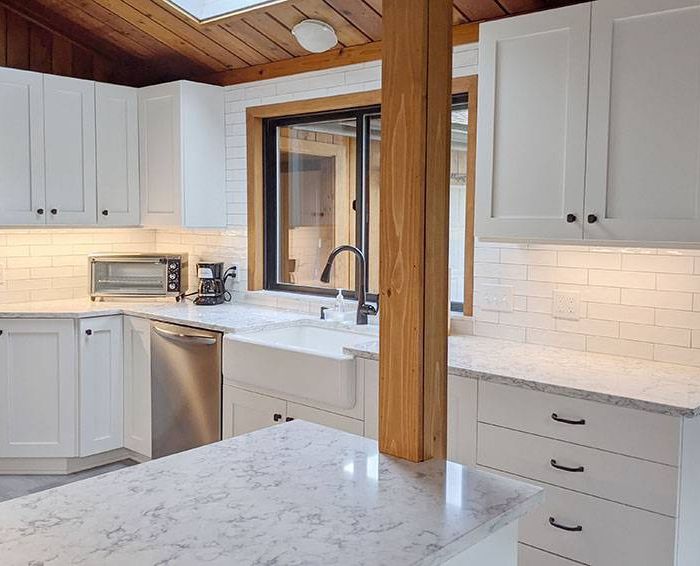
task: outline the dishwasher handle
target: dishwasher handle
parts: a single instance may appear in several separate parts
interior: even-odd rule
[[[213,337],[205,336],[194,334],[186,334],[177,332],[173,332],[153,325],[153,331],[160,336],[166,339],[184,342],[206,345],[212,345],[217,343],[217,338]]]

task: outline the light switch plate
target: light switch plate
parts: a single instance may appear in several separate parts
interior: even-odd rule
[[[580,291],[574,291],[554,290],[553,295],[553,314],[554,318],[570,320],[580,320]]]
[[[508,285],[484,284],[479,291],[481,299],[480,304],[482,310],[504,312],[513,312],[513,287]]]

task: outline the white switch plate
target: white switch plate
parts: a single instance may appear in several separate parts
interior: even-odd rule
[[[553,314],[554,318],[573,320],[580,320],[580,291],[575,291],[553,290]]]
[[[481,287],[480,294],[481,298],[480,305],[483,310],[503,312],[513,312],[513,287],[508,285],[485,284]]]

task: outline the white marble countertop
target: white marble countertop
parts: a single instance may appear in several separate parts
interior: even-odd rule
[[[449,339],[448,372],[453,375],[486,380],[546,392],[676,416],[692,417],[700,415],[700,370],[693,367],[607,355],[582,352],[473,336],[454,336]],[[378,341],[344,349],[348,353],[362,358],[378,360]]]
[[[0,504],[0,555],[3,566],[38,564],[49,566],[77,564],[108,566],[171,564],[176,565],[337,565],[440,564],[521,517],[541,501],[542,489],[440,460],[414,464],[377,454],[377,442],[309,423],[296,421]]]
[[[165,322],[193,326],[199,328],[223,332],[240,332],[270,325],[317,319],[318,316],[237,302],[211,306],[198,306],[189,301],[178,303],[174,301],[125,302],[93,302],[87,299],[28,303],[0,306],[0,318],[81,318],[125,314]]]

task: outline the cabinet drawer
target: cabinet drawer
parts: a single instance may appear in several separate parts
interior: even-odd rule
[[[510,386],[480,381],[478,415],[479,421],[552,438],[671,465],[678,466],[680,449],[680,418],[542,392]],[[575,422],[582,424],[569,424]]]
[[[518,566],[581,566],[576,563],[569,560],[546,552],[521,543],[518,546]]]
[[[638,459],[481,423],[478,427],[478,452],[477,461],[481,465],[566,488],[671,516],[676,516],[678,469],[671,466]]]
[[[363,421],[298,404],[289,402],[287,405],[287,414],[288,418],[298,419],[307,421],[361,436],[364,434],[364,425]]]
[[[545,488],[545,500],[520,521],[520,542],[575,561],[595,566],[639,566],[643,565],[670,566],[674,564],[675,519],[664,516],[533,481],[526,480],[530,483]],[[569,527],[581,527],[581,531],[571,532],[550,525],[550,517],[558,524]],[[523,479],[507,474],[501,474],[514,479]]]

